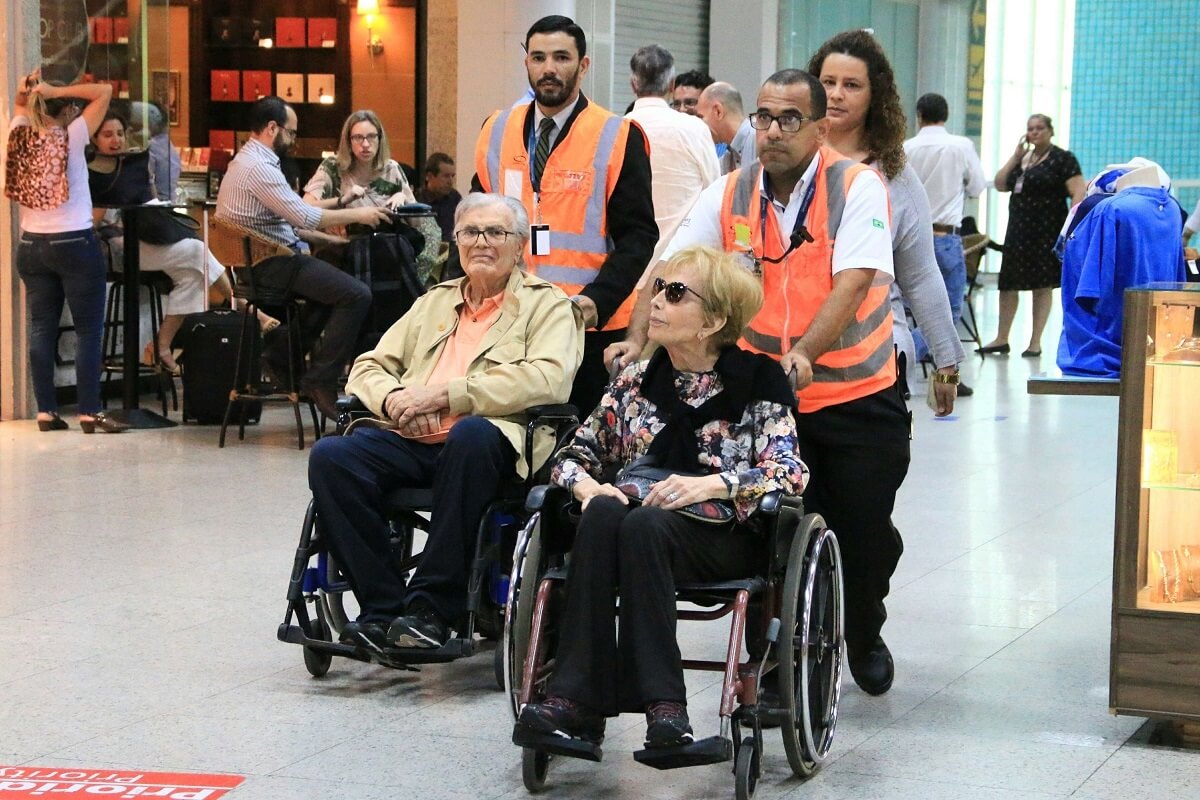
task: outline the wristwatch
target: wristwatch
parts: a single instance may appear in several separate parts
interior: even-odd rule
[[[934,383],[954,385],[955,386],[959,385],[960,381],[960,376],[958,370],[955,370],[952,374],[947,374],[935,371],[931,376]]]
[[[734,498],[738,490],[740,483],[737,473],[732,473],[730,476],[725,473],[719,473],[719,476],[725,484],[727,489],[727,497],[730,499]]]

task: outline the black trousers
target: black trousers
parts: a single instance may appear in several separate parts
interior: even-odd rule
[[[581,520],[572,550],[554,674],[549,683],[550,694],[567,697],[609,716],[625,711],[641,711],[650,702],[665,700],[686,702],[686,691],[676,631],[676,583],[743,578],[760,571],[767,557],[761,537],[734,531],[732,525],[717,526],[691,520],[670,510],[624,505],[614,498],[599,497],[590,503]],[[620,593],[619,644],[613,611]]]
[[[582,418],[586,418],[599,403],[609,382],[609,366],[604,365],[603,352],[606,347],[625,338],[626,329],[615,331],[589,331],[585,334],[583,359],[575,377],[569,402],[577,408]]]
[[[901,537],[891,521],[896,494],[906,475],[909,463],[909,416],[896,384],[875,394],[799,416],[799,451],[812,473],[803,497],[806,512],[818,512],[837,536],[843,557],[846,639],[851,655],[870,646],[879,634],[887,616],[884,601],[889,591],[889,583],[904,549]]]
[[[271,257],[253,267],[255,282],[265,287],[283,289],[291,282],[294,292],[314,304],[305,314],[305,341],[313,343],[309,367],[302,381],[302,385],[333,389],[348,363],[357,355],[356,348],[360,331],[371,305],[371,291],[366,284],[320,259],[307,255]]]
[[[495,426],[481,417],[464,417],[453,426],[444,444],[422,444],[381,429],[361,428],[344,437],[322,437],[312,448],[309,464],[309,481],[316,506],[320,531],[348,579],[361,608],[360,621],[387,622],[402,614],[406,606],[419,596],[432,605],[443,619],[453,623],[465,613],[467,581],[481,517],[503,483],[514,478],[516,452]],[[382,505],[383,496],[395,488],[433,486],[433,504],[428,539],[419,564],[407,586],[389,546],[389,532]]]

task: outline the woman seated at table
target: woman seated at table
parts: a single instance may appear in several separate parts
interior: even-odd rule
[[[343,125],[337,154],[323,160],[304,189],[304,201],[315,207],[332,209],[370,206],[395,208],[417,202],[412,187],[399,164],[391,158],[387,135],[377,115],[371,109],[352,112]],[[434,216],[406,217],[403,224],[414,229],[424,237],[424,247],[417,247],[418,270],[424,280],[437,260],[441,246],[441,231]],[[302,231],[300,236],[321,250],[321,256],[333,263],[343,263],[346,257],[339,247],[346,244],[348,231],[334,228],[326,231]]]
[[[738,349],[735,341],[762,304],[762,285],[728,255],[707,247],[692,247],[675,254],[653,287],[648,339],[661,346],[648,361],[630,365],[611,384],[600,403],[558,456],[551,481],[569,490],[583,509],[570,560],[555,668],[545,701],[524,707],[518,725],[536,733],[575,737],[598,743],[603,737],[606,717],[629,711],[645,711],[647,747],[676,745],[692,741],[680,652],[676,639],[675,583],[743,578],[761,571],[768,558],[761,538],[734,530],[734,520],[714,525],[678,511],[705,500],[729,500],[737,521],[744,521],[767,491],[802,492],[808,474],[798,452],[794,395],[777,361]],[[647,454],[675,474],[655,484],[639,506],[605,478]],[[614,626],[614,609],[619,592],[619,642]]]
[[[157,342],[148,343],[142,359],[147,363],[159,363],[172,373],[178,369],[171,348],[172,341],[187,315],[205,310],[204,292],[208,290],[210,302],[217,305],[225,303],[232,297],[231,285],[225,270],[199,238],[188,238],[172,244],[154,244],[144,241],[140,242],[139,263],[141,271],[161,271],[169,276],[174,286],[166,297],[163,320],[159,329]],[[114,156],[126,151],[127,121],[120,115],[110,110],[92,138],[98,155]],[[123,232],[120,211],[96,209],[97,224],[110,249],[112,264],[118,268],[123,262]],[[268,317],[260,320],[266,329],[279,323]]]
[[[304,189],[304,201],[319,208],[334,209],[365,206],[394,207],[416,202],[414,192],[398,163],[391,158],[387,136],[377,115],[371,109],[352,112],[345,122],[341,132],[337,154],[323,160]]]

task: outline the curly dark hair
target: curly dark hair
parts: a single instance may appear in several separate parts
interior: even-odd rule
[[[871,33],[860,29],[840,33],[827,40],[810,59],[808,71],[819,78],[824,61],[830,54],[844,54],[863,61],[866,65],[869,78],[871,98],[865,122],[866,148],[870,157],[891,181],[904,169],[906,161],[903,145],[907,128],[906,118],[901,105],[893,71],[883,49]]]

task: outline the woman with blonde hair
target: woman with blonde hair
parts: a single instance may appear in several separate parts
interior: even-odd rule
[[[101,410],[100,390],[102,334],[106,289],[106,268],[98,236],[92,226],[92,205],[84,148],[107,112],[112,93],[109,84],[48,85],[37,70],[26,77],[15,98],[10,135],[6,193],[18,200],[21,231],[16,256],[16,268],[26,289],[31,318],[29,358],[38,410],[37,421],[40,431],[60,431],[70,427],[58,414],[55,380],[55,360],[58,349],[59,327],[64,301],[69,306],[75,331],[75,366],[80,428],[86,433],[124,431],[128,426],[106,416]],[[21,168],[14,169],[14,148],[20,152]],[[87,103],[80,112],[75,99]]]
[[[392,159],[386,133],[377,115],[372,110],[357,110],[348,117],[342,128],[337,155],[324,159],[304,189],[304,200],[315,207],[329,209],[367,206],[394,207],[416,202],[413,190],[398,163]]]
[[[739,349],[736,342],[763,302],[761,283],[728,254],[700,245],[677,252],[654,282],[647,338],[660,347],[648,361],[631,364],[613,381],[598,406],[556,458],[551,481],[568,490],[584,509],[572,548],[555,670],[544,701],[523,708],[514,738],[559,735],[597,743],[603,738],[606,718],[629,710],[646,713],[646,747],[666,747],[692,741],[680,652],[676,638],[675,583],[743,578],[761,569],[767,560],[763,539],[735,530],[735,520],[744,521],[767,492],[801,493],[809,476],[798,449],[794,393],[776,360]],[[650,462],[671,472],[635,504],[610,476],[634,462]],[[719,500],[728,513],[723,521],[701,521],[690,515],[698,505],[710,506]]]

